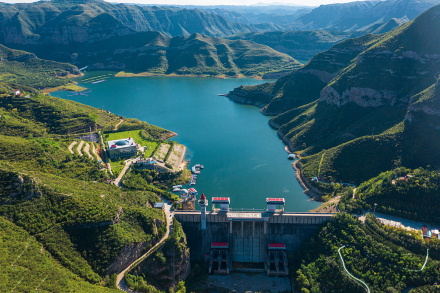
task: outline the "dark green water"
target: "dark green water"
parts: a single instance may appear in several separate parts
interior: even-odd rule
[[[208,199],[215,196],[226,196],[231,198],[231,208],[266,208],[266,197],[284,197],[286,201],[285,211],[304,212],[317,207],[319,203],[310,200],[296,180],[294,171],[284,149],[284,145],[277,135],[275,130],[268,125],[269,117],[261,115],[258,107],[238,104],[216,94],[226,93],[240,85],[258,84],[263,81],[251,79],[228,79],[173,77],[107,78],[107,81],[99,84],[81,83],[82,79],[105,74],[101,72],[91,72],[76,80],[81,85],[93,91],[87,96],[76,96],[66,97],[71,93],[55,91],[52,95],[108,110],[118,115],[137,118],[170,130],[179,134],[172,139],[187,146],[187,156],[192,158],[189,166],[199,163],[205,166],[195,187],[200,194],[204,192]]]

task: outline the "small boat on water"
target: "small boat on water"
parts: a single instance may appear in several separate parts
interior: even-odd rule
[[[174,188],[182,188],[182,185],[176,185],[174,186],[172,187]]]
[[[181,188],[177,187],[175,189],[174,187],[172,191],[175,192],[180,192],[181,190]]]
[[[96,81],[90,83],[92,84],[95,84],[107,81],[104,79],[100,80]]]
[[[192,186],[196,184],[197,179],[197,175],[195,175],[193,174],[191,178],[191,180],[189,184],[189,186]]]
[[[200,169],[204,169],[204,165],[200,165]]]
[[[289,160],[294,160],[296,157],[296,155],[294,154],[289,154],[288,157]]]
[[[193,189],[195,188],[190,188],[188,191],[190,195],[194,196],[197,195],[197,190]]]
[[[183,198],[184,197],[188,196],[188,190],[186,189],[181,189],[180,194]]]

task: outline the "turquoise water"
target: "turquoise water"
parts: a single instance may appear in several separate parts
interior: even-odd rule
[[[178,77],[159,77],[107,78],[107,81],[98,84],[82,83],[81,80],[104,74],[106,72],[91,72],[76,80],[82,86],[92,91],[87,96],[72,96],[67,92],[56,92],[51,95],[69,99],[92,106],[105,109],[122,116],[137,118],[178,133],[174,140],[187,146],[187,157],[191,158],[190,167],[198,163],[205,165],[195,187],[200,194],[204,192],[208,199],[215,196],[231,197],[231,208],[266,208],[266,197],[284,197],[286,201],[285,211],[304,212],[317,207],[319,203],[310,200],[296,180],[294,171],[284,149],[284,145],[277,135],[275,130],[268,125],[269,117],[261,115],[258,107],[239,104],[217,94],[225,93],[242,84],[249,85],[262,83],[263,81],[251,79],[225,79]]]

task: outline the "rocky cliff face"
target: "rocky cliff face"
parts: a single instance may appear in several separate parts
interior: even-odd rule
[[[0,172],[1,183],[2,182],[6,183],[2,185],[0,182],[0,205],[7,204],[11,204],[30,200],[37,197],[41,197],[43,195],[34,179],[28,176],[21,174],[10,172]]]
[[[190,272],[190,252],[187,246],[186,236],[180,226],[175,224],[175,228],[180,232],[173,234],[164,246],[153,254],[140,263],[138,267],[134,269],[131,273],[135,275],[143,275],[145,280],[150,284],[161,290],[168,291],[170,287],[174,287],[181,281],[186,279]]]
[[[148,249],[156,244],[159,239],[156,237],[150,241],[146,242],[145,241],[133,243],[130,244],[125,247],[119,256],[109,265],[107,273],[108,275],[117,274],[121,272],[137,259],[143,255]],[[154,235],[157,235],[157,228],[165,223],[159,219],[155,219],[154,224],[153,231],[154,229]],[[118,219],[120,215],[118,213]]]

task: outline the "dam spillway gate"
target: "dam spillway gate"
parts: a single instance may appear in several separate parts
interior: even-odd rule
[[[287,273],[287,255],[300,246],[302,242],[310,238],[324,222],[328,221],[335,214],[325,213],[291,213],[280,210],[259,212],[231,211],[229,207],[221,209],[214,209],[210,212],[203,211],[204,204],[201,211],[175,211],[174,216],[181,223],[186,236],[192,259],[203,259],[209,256],[210,269],[213,265],[215,271],[229,273],[232,262],[249,263],[264,263],[267,274],[280,274]]]

